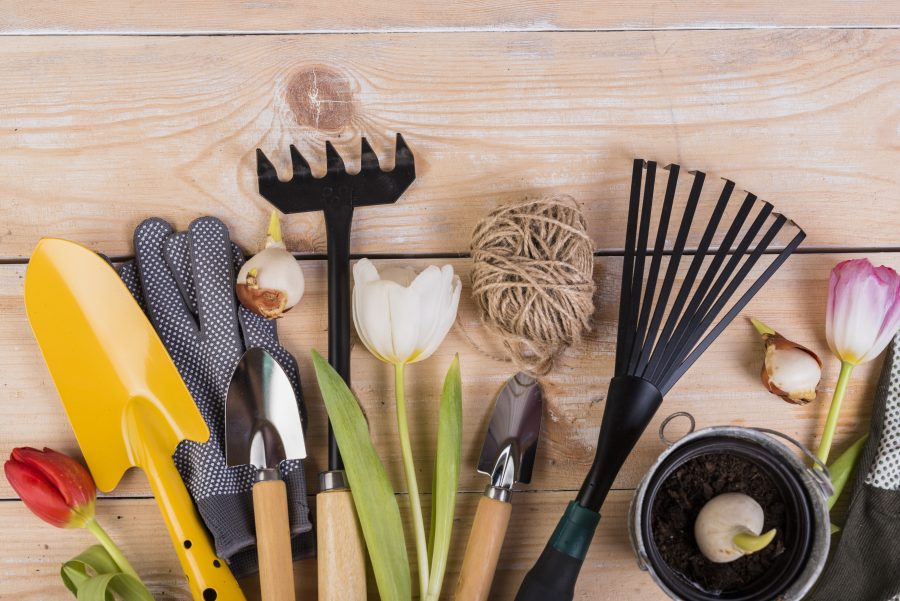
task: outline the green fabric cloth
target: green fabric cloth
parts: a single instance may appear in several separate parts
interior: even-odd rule
[[[900,601],[900,333],[890,345],[876,392],[869,440],[861,456],[854,481],[853,495],[847,520],[840,534],[835,535],[836,548],[812,594],[806,598],[810,601]]]

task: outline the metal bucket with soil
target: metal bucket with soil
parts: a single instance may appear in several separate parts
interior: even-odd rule
[[[797,600],[808,592],[823,568],[830,542],[830,523],[827,501],[832,486],[826,471],[809,468],[784,444],[774,437],[786,439],[801,449],[808,458],[813,455],[790,438],[773,431],[729,426],[711,427],[693,433],[693,418],[686,414],[673,414],[660,427],[660,437],[670,445],[645,475],[632,502],[630,517],[631,538],[639,563],[671,598],[692,601],[728,600],[732,601]],[[713,563],[703,556],[694,539],[694,523],[701,509],[712,497],[731,492],[744,493],[758,502],[765,513],[765,529],[776,528],[778,532],[774,541],[762,550],[729,563]],[[675,443],[665,440],[664,428],[675,416],[685,416],[691,419],[691,432]]]

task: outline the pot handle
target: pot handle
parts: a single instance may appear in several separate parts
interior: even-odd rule
[[[825,463],[820,460],[817,456],[793,438],[785,434],[775,430],[757,427],[752,429],[760,432],[779,437],[791,443],[795,446],[809,459],[813,462],[814,467],[809,469],[820,488],[825,498],[829,498],[834,494],[834,490],[829,469]]]
[[[695,431],[696,421],[691,413],[683,411],[672,413],[661,422],[658,433],[659,438],[668,448],[677,442],[677,440],[670,440],[665,435],[665,431],[670,422],[674,419],[680,417],[686,417],[690,423],[690,427],[687,433],[682,436],[687,436]]]

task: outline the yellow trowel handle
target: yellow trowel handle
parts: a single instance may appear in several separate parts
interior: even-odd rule
[[[141,464],[164,518],[171,539],[188,582],[194,601],[241,601],[246,598],[224,560],[217,557],[204,527],[170,455],[153,449],[155,437],[145,435],[142,440],[144,447]]]

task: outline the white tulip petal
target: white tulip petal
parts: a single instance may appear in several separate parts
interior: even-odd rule
[[[356,262],[353,268],[354,285],[371,283],[381,279],[378,270],[370,260],[366,258],[363,258]]]
[[[392,265],[380,271],[380,279],[394,282],[402,286],[407,287],[413,282],[416,277],[416,272],[412,267],[406,266],[397,266]]]
[[[398,286],[392,282],[388,282],[379,280],[366,285],[357,305],[357,319],[363,326],[369,343],[367,347],[386,361],[394,363],[399,361],[393,351],[393,334],[391,329],[390,310],[390,289]]]
[[[419,295],[420,301],[419,311],[420,325],[418,349],[423,349],[428,345],[439,322],[439,316],[448,293],[442,289],[442,271],[435,266],[430,266],[419,274],[409,287]]]
[[[416,291],[391,281],[382,281],[381,283],[388,291],[388,320],[391,337],[392,356],[399,362],[406,363],[418,353],[418,336],[420,329],[420,321],[418,317],[420,305],[420,298]]]
[[[444,299],[443,305],[438,323],[421,355],[416,360],[422,360],[432,355],[443,341],[451,328],[456,318],[462,288],[460,279],[456,276],[452,276],[450,283],[450,293]],[[452,267],[449,272],[452,274]]]

